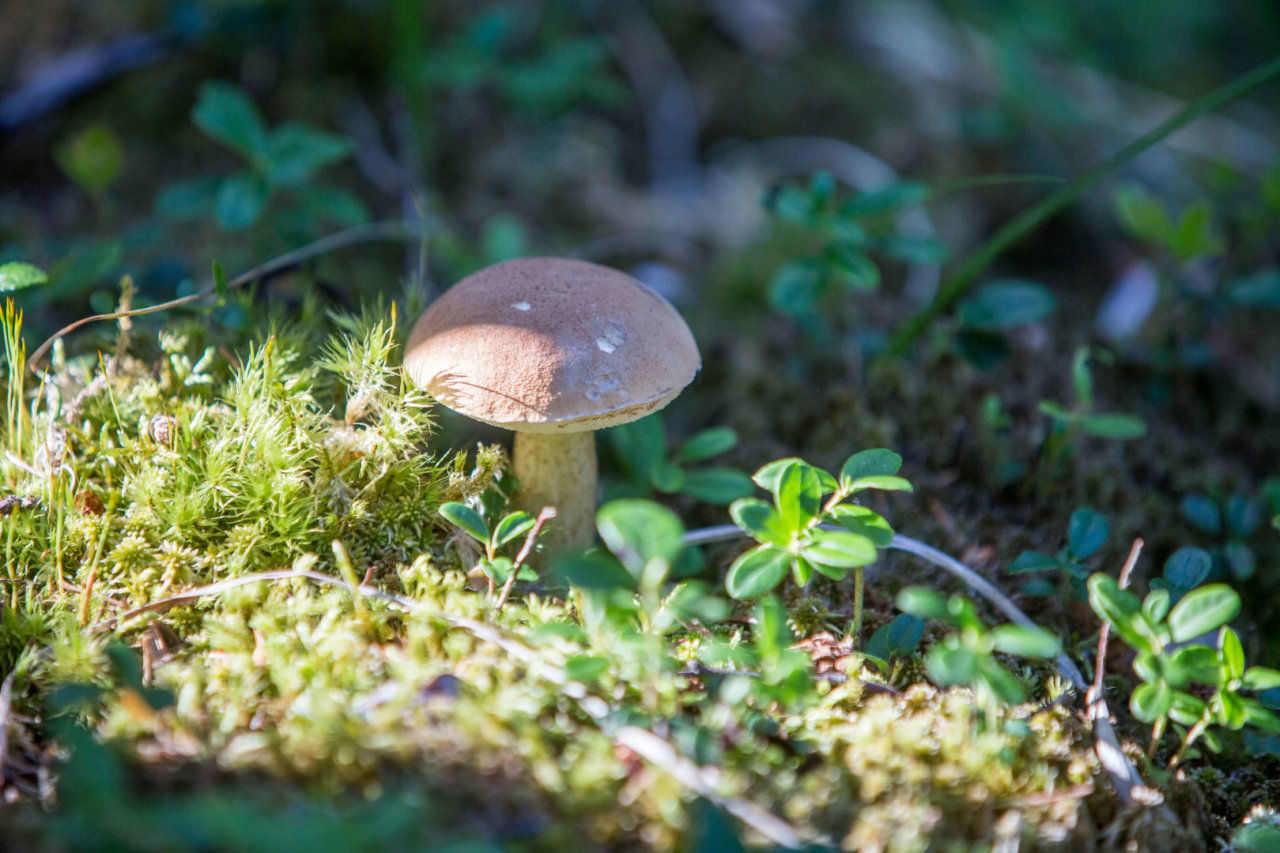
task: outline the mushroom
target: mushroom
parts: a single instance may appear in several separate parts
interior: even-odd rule
[[[522,258],[499,263],[468,276],[440,296],[418,319],[406,344],[405,367],[410,377],[447,407],[470,418],[515,431],[513,464],[523,489],[517,506],[535,515],[544,505],[556,507],[560,542],[568,546],[588,546],[593,539],[597,470],[593,431],[641,418],[668,405],[694,377],[701,365],[696,343],[686,323],[668,302],[638,280],[618,271],[583,261],[552,258]]]

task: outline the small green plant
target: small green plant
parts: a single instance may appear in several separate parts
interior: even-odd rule
[[[886,672],[888,683],[895,682],[901,661],[914,655],[923,636],[924,620],[912,613],[900,613],[892,620],[875,631],[866,644],[865,656]]]
[[[341,188],[311,182],[316,172],[350,157],[351,145],[346,139],[300,122],[286,122],[271,130],[245,91],[228,83],[213,81],[205,83],[190,117],[198,129],[242,158],[246,167],[226,177],[204,177],[170,186],[158,195],[155,206],[160,214],[177,220],[202,218],[210,214],[221,228],[231,231],[244,230],[258,221],[275,198],[287,198],[275,217],[289,236],[315,236],[324,221],[353,226],[367,221],[368,213],[361,199]]]
[[[848,501],[863,490],[912,491],[911,483],[897,475],[903,459],[888,449],[869,449],[854,454],[845,461],[838,479],[798,458],[780,459],[761,468],[753,477],[755,483],[773,495],[773,504],[754,498],[745,498],[732,503],[729,512],[737,525],[760,544],[735,559],[726,576],[726,590],[735,598],[754,598],[771,591],[790,572],[797,586],[807,585],[816,572],[840,581],[853,569],[855,578],[854,634],[859,637],[862,624],[863,567],[876,560],[879,548],[887,547],[894,534],[887,521],[875,511]]]
[[[948,598],[931,589],[915,586],[902,589],[896,603],[900,609],[921,619],[934,619],[957,629],[933,645],[925,657],[928,676],[940,686],[967,685],[973,690],[987,720],[998,720],[997,703],[1017,704],[1026,701],[1026,691],[1020,680],[1001,665],[993,655],[998,652],[1025,658],[1044,659],[1052,657],[1060,651],[1059,641],[1043,629],[1007,624],[989,628],[979,618],[972,602],[962,596],[954,595]]]
[[[955,344],[962,357],[979,368],[992,367],[1004,360],[1011,352],[1008,340],[1008,332],[1044,320],[1056,310],[1057,300],[1053,293],[1041,284],[1024,280],[1008,279],[989,282],[984,285],[972,296],[960,303],[957,315],[959,323]]]
[[[1174,605],[1169,589],[1154,589],[1142,601],[1107,574],[1096,573],[1087,581],[1091,607],[1137,654],[1133,667],[1141,682],[1132,692],[1129,705],[1134,717],[1153,726],[1147,756],[1153,757],[1171,720],[1181,740],[1169,763],[1170,770],[1192,754],[1192,746],[1201,738],[1209,749],[1216,752],[1221,745],[1211,725],[1237,730],[1249,725],[1269,731],[1280,731],[1280,720],[1255,698],[1242,696],[1239,691],[1261,691],[1280,687],[1280,671],[1261,667],[1246,667],[1239,636],[1226,624],[1238,614],[1241,603],[1238,594],[1226,584],[1212,584],[1191,590]],[[1216,631],[1216,643],[1212,647],[1197,640]],[[1194,683],[1213,689],[1208,699],[1193,688]]]
[[[1070,409],[1050,401],[1040,401],[1039,410],[1051,419],[1053,426],[1051,437],[1058,436],[1067,444],[1071,444],[1077,434],[1109,439],[1122,440],[1141,438],[1146,434],[1146,423],[1140,418],[1131,414],[1094,412],[1093,377],[1089,363],[1090,359],[1110,364],[1111,356],[1103,350],[1082,346],[1076,350],[1072,362],[1072,383],[1076,401]]]
[[[1209,554],[1201,549],[1193,547],[1182,547],[1169,556],[1163,567],[1162,576],[1151,580],[1150,588],[1154,590],[1167,590],[1170,596],[1171,604],[1177,604],[1185,595],[1208,579],[1212,568],[1212,559]]]
[[[653,490],[668,494],[683,493],[697,500],[724,505],[751,494],[754,489],[750,476],[741,471],[727,467],[709,467],[685,468],[687,464],[702,462],[729,450],[738,442],[735,431],[727,427],[714,427],[698,432],[672,453],[668,453],[665,426],[659,414],[608,429],[607,434],[627,479],[607,488],[609,498],[648,497]]]
[[[1183,517],[1201,532],[1219,541],[1209,552],[1221,573],[1240,581],[1248,580],[1255,574],[1257,565],[1256,556],[1247,541],[1262,523],[1262,513],[1257,501],[1244,494],[1238,493],[1223,501],[1217,501],[1202,492],[1186,496],[1179,507]]]
[[[530,581],[538,580],[538,574],[525,563],[532,550],[538,532],[545,517],[537,519],[522,511],[511,512],[500,519],[491,532],[481,515],[465,503],[450,500],[440,506],[439,513],[453,523],[483,548],[483,555],[476,563],[488,579],[491,596],[496,585],[502,587],[496,606],[500,608],[505,601],[515,580]],[[502,553],[503,548],[519,540],[521,536],[526,537],[518,551],[512,557]]]
[[[774,273],[768,289],[768,303],[814,331],[828,331],[827,310],[833,301],[852,294],[876,291],[881,283],[881,272],[870,253],[912,263],[941,263],[947,256],[947,247],[931,235],[901,232],[897,224],[902,211],[922,203],[931,194],[926,186],[913,182],[901,182],[881,189],[844,196],[831,175],[820,171],[812,176],[807,186],[785,185],[766,198],[767,209],[806,243],[816,246],[816,252],[788,262]]]
[[[1044,572],[1057,572],[1061,580],[1056,587],[1045,578],[1033,578],[1022,585],[1023,594],[1039,596],[1051,595],[1056,591],[1065,596],[1068,591],[1080,599],[1086,596],[1085,584],[1091,571],[1083,562],[1096,554],[1109,538],[1110,528],[1106,517],[1090,508],[1084,507],[1072,514],[1068,527],[1066,544],[1055,554],[1051,555],[1036,551],[1026,551],[1019,555],[1009,567],[1009,574]]]

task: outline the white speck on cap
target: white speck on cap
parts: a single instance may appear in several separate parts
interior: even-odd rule
[[[619,271],[578,260],[527,257],[500,263],[471,275],[445,292],[416,322],[406,347],[405,367],[412,378],[445,405],[469,417],[511,429],[542,432],[586,431],[635,420],[666,405],[691,381],[701,366],[696,344],[685,322],[668,302],[644,284]],[[531,299],[539,303],[539,312],[530,312]]]

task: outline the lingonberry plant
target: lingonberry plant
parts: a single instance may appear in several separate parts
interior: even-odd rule
[[[1280,720],[1256,698],[1240,694],[1280,687],[1280,671],[1262,667],[1247,667],[1238,634],[1226,624],[1238,614],[1241,602],[1238,594],[1226,584],[1212,584],[1191,590],[1174,605],[1169,589],[1154,589],[1142,600],[1108,575],[1098,572],[1088,580],[1089,600],[1094,610],[1137,654],[1132,667],[1141,682],[1131,693],[1130,710],[1140,720],[1153,726],[1147,757],[1153,757],[1171,721],[1181,741],[1167,765],[1172,768],[1191,755],[1194,744],[1201,739],[1212,752],[1221,746],[1212,725],[1237,730],[1249,725],[1269,731],[1280,731]],[[1216,634],[1212,646],[1202,641],[1206,636]],[[1204,688],[1212,691],[1205,699]]]
[[[759,544],[736,559],[726,575],[726,590],[735,598],[755,598],[775,588],[789,573],[798,586],[807,585],[816,573],[842,581],[853,568],[855,579],[854,635],[861,635],[863,568],[877,559],[879,549],[888,546],[894,531],[881,515],[850,500],[864,490],[912,491],[911,483],[897,475],[903,462],[899,455],[887,449],[868,449],[848,457],[837,478],[796,457],[775,461],[759,469],[753,477],[755,483],[773,495],[772,503],[756,498],[744,498],[731,504],[730,513],[736,524]]]

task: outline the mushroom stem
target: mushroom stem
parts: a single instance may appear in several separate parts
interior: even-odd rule
[[[517,431],[514,442],[514,470],[523,488],[517,506],[536,518],[543,506],[555,506],[557,514],[548,531],[559,547],[586,548],[593,542],[597,473],[594,432],[590,431],[551,433],[541,433]]]

